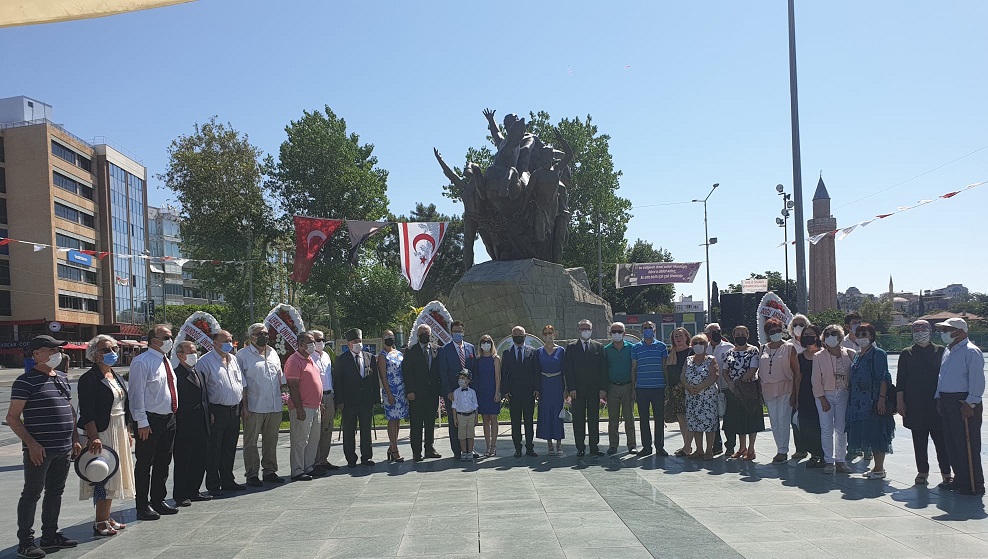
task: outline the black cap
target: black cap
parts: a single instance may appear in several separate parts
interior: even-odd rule
[[[348,331],[345,336],[348,342],[350,342],[358,340],[362,340],[362,332],[359,328],[355,328]]]
[[[65,345],[69,342],[65,341],[56,340],[52,337],[47,335],[39,335],[32,339],[29,344],[27,350],[28,352],[32,352],[38,349],[47,347],[48,348],[57,348]]]

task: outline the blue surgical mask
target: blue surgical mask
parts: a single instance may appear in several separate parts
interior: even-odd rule
[[[644,328],[643,331],[643,336],[647,339],[653,339],[654,337],[654,329],[650,328]]]
[[[458,343],[462,342],[463,338],[463,333],[458,332],[454,332],[453,334],[452,332],[452,338],[454,342]]]
[[[103,354],[103,360],[104,364],[108,366],[112,366],[116,364],[118,360],[118,354],[113,352]]]
[[[234,347],[232,343],[230,342],[226,342],[222,344],[222,351],[226,353],[230,353],[233,349]]]

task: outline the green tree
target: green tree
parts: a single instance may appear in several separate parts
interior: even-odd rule
[[[892,322],[892,305],[890,301],[880,301],[876,299],[869,299],[862,302],[857,311],[862,316],[862,321],[872,324],[877,332],[887,332],[891,326]]]
[[[975,292],[962,297],[958,297],[950,306],[950,311],[957,313],[965,313],[978,315],[983,318],[988,317],[988,294]]]
[[[174,191],[180,204],[182,252],[187,258],[223,261],[247,261],[242,264],[201,265],[194,272],[203,289],[224,294],[229,309],[223,327],[240,336],[250,323],[251,283],[253,287],[255,316],[262,316],[270,307],[276,270],[268,262],[267,247],[278,235],[270,202],[265,196],[263,188],[263,170],[260,160],[262,152],[250,143],[247,135],[219,122],[215,116],[203,125],[196,124],[192,133],[176,138],[168,148],[169,159],[164,173],[157,175],[166,187]]]
[[[396,268],[376,264],[369,266],[362,266],[357,269],[356,281],[346,288],[346,297],[347,305],[341,307],[341,322],[344,332],[350,328],[357,327],[363,329],[365,337],[377,337],[387,328],[397,329],[397,317],[406,312],[413,302],[406,282]]]
[[[843,326],[843,322],[845,314],[841,309],[832,308],[821,312],[808,315],[808,317],[812,323],[818,326],[822,329],[831,324],[837,324]]]
[[[568,243],[563,252],[563,264],[567,267],[584,267],[596,292],[602,287],[604,298],[613,304],[620,304],[612,280],[615,263],[623,262],[627,248],[625,237],[628,222],[631,218],[631,201],[617,195],[622,172],[615,169],[609,146],[610,135],[600,133],[589,114],[585,120],[564,118],[554,125],[546,111],[530,113],[529,130],[547,143],[551,143],[557,127],[574,151],[574,158],[570,165],[572,176],[569,182],[568,199],[571,216]],[[466,159],[485,168],[492,162],[494,154],[488,146],[468,149]],[[603,285],[598,285],[598,236],[600,240],[603,268]],[[453,185],[445,185],[443,194],[455,200],[460,200],[459,194]]]
[[[674,286],[670,284],[661,285],[639,286],[620,289],[612,288],[615,292],[610,300],[613,311],[624,311],[630,314],[649,313],[660,312],[671,304],[674,296]],[[666,262],[673,262],[672,256],[668,251],[661,248],[656,249],[650,242],[638,238],[633,245],[627,247],[627,251],[622,260],[631,263]],[[608,279],[612,279],[614,275],[613,270]],[[605,287],[605,293],[609,294],[609,290]],[[613,281],[609,284],[613,286]]]
[[[267,164],[270,180],[266,183],[283,210],[281,226],[284,231],[293,231],[292,218],[296,215],[341,219],[368,220],[376,221],[387,217],[387,171],[378,167],[378,160],[373,154],[374,144],[361,144],[358,134],[348,131],[345,121],[326,106],[324,111],[305,111],[300,119],[286,126],[287,139],[280,145],[278,161],[268,158]],[[324,299],[327,305],[332,328],[340,334],[340,303],[351,285],[367,279],[348,263],[349,240],[344,230],[329,239],[317,258],[308,282],[298,288],[299,293],[306,292]],[[294,240],[289,240],[287,250],[294,251]]]

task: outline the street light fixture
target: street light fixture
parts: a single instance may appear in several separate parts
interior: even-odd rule
[[[789,243],[788,238],[788,221],[790,214],[790,210],[794,205],[791,194],[785,193],[783,184],[778,184],[776,187],[777,194],[782,197],[782,203],[781,218],[777,217],[775,221],[778,226],[784,229],[784,243],[785,265],[785,297],[789,299],[789,268],[788,247]]]
[[[703,200],[693,199],[691,203],[703,203],[704,209],[704,220],[705,242],[699,246],[705,246],[706,264],[706,323],[710,323],[711,316],[711,292],[710,269],[710,264],[709,249],[710,245],[717,243],[717,238],[709,238],[708,223],[707,202],[715,190],[719,187],[719,183],[714,183],[708,195]]]

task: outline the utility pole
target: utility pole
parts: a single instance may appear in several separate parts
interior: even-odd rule
[[[805,257],[806,248],[805,231],[806,224],[803,213],[803,204],[798,113],[798,101],[795,38],[794,0],[788,0],[789,61],[790,73],[791,119],[792,138],[793,189],[795,220],[797,224],[795,228],[797,290],[796,306],[798,311],[805,312],[808,305]]]

